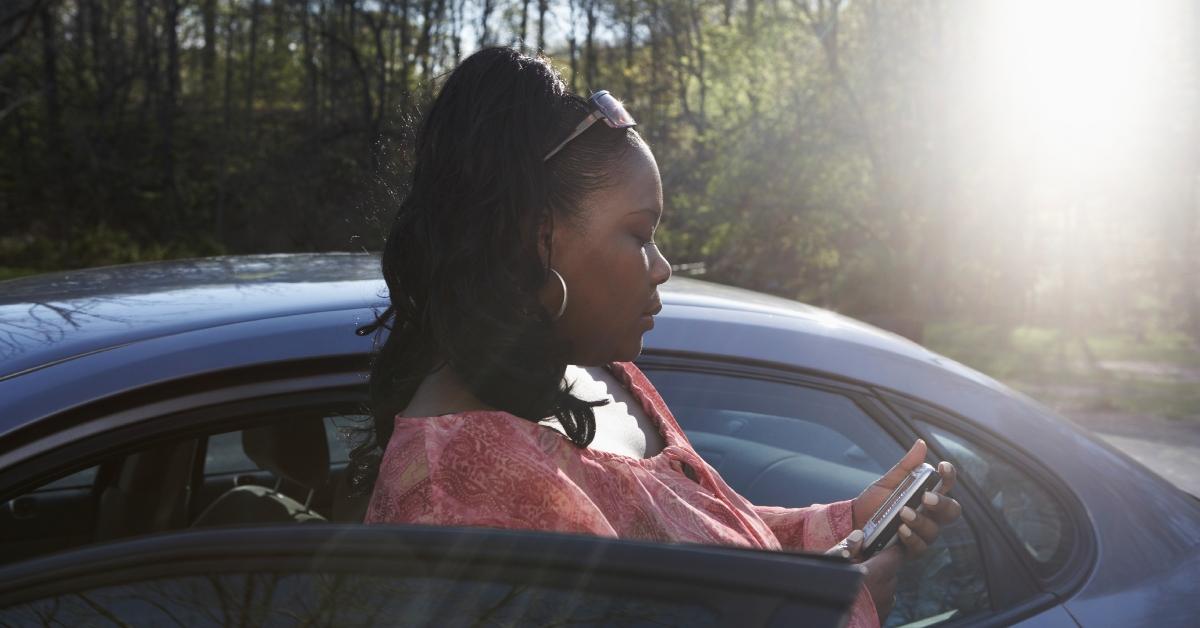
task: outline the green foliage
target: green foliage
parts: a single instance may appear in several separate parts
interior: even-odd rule
[[[946,110],[948,68],[965,12],[939,3],[644,0],[551,2],[543,25],[537,3],[490,1],[489,43],[515,41],[524,21],[527,44],[543,29],[555,62],[578,89],[608,88],[626,101],[655,153],[663,176],[666,215],[658,240],[674,263],[703,262],[708,278],[801,299],[863,317],[918,338],[927,320],[975,320],[997,338],[958,339],[955,332],[930,326],[932,337],[999,350],[988,368],[1005,375],[1036,355],[1020,334],[1029,326],[1100,333],[1115,329],[1134,334],[1176,331],[1200,338],[1200,290],[1188,238],[1196,223],[1167,192],[1115,200],[1081,191],[1077,205],[1065,209],[1020,195],[1020,154],[1000,165],[971,159],[960,147],[971,121]],[[279,0],[66,0],[52,3],[18,0],[0,9],[0,23],[31,26],[0,33],[0,267],[50,269],[219,253],[378,249],[409,172],[408,152],[415,123],[445,72],[474,49],[482,0],[439,2],[283,2]],[[1077,343],[1056,341],[1068,357]]]
[[[931,349],[1008,383],[1039,399],[1065,410],[1119,412],[1159,416],[1176,419],[1200,420],[1200,354],[1190,339],[1179,333],[1153,332],[1140,337],[1127,333],[1103,334],[1072,338],[1059,329],[1027,326],[1011,327],[953,322],[929,324],[925,330],[925,342]]]

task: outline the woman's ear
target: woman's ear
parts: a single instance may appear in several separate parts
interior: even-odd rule
[[[554,224],[552,212],[548,212],[539,226],[537,234],[537,245],[539,258],[543,267],[550,266],[553,248],[553,240]]]

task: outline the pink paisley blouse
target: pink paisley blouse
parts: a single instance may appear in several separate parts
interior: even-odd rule
[[[558,431],[502,411],[472,411],[429,417],[396,416],[395,430],[387,446],[365,519],[365,523],[402,523],[530,529],[662,542],[692,542],[778,550],[824,552],[852,531],[851,501],[797,508],[754,505],[730,488],[712,467],[697,454],[655,388],[634,364],[617,362],[607,366],[641,404],[666,441],[664,449],[652,457],[641,459],[577,446]],[[856,600],[848,626],[859,628],[879,625],[873,601],[864,587]]]

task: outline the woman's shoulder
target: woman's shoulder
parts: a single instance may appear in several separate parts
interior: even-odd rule
[[[507,412],[498,410],[470,410],[428,417],[397,415],[393,432],[385,456],[407,451],[410,456],[418,453],[412,445],[418,445],[420,452],[434,465],[459,465],[465,460],[473,461],[496,459],[511,459],[528,455],[543,456],[557,446],[562,437],[551,429]]]

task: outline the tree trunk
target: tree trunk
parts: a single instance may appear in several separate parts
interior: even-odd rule
[[[431,44],[435,5],[435,0],[424,0],[422,6],[422,22],[421,33],[416,46],[415,57],[419,62],[421,73],[421,82],[426,85],[431,79]],[[436,0],[439,3],[444,0]]]
[[[495,4],[495,0],[482,0],[480,23],[479,47],[486,47],[490,41],[489,22]]]
[[[254,136],[254,108],[255,90],[258,79],[257,66],[258,32],[260,8],[260,0],[252,0],[249,27],[249,47],[247,63],[247,81],[244,87],[244,114],[247,127],[247,136]]]
[[[201,57],[202,69],[202,87],[204,94],[204,101],[209,102],[215,89],[216,45],[216,26],[217,0],[203,0],[202,9],[202,16],[204,43]]]
[[[305,80],[302,88],[307,120],[310,127],[315,127],[319,121],[319,79],[314,56],[311,17],[307,0],[298,0],[300,5],[299,9],[300,13],[303,64],[305,72]]]
[[[410,25],[409,20],[410,0],[403,0],[401,8],[400,41],[399,55],[402,61],[401,68],[401,93],[400,108],[403,113],[407,113],[409,108],[412,84],[411,42]]]
[[[578,93],[577,81],[578,73],[577,45],[576,28],[576,4],[577,0],[568,0],[570,17],[569,20],[570,28],[568,36],[569,58],[569,64],[571,75],[569,83],[572,92]]]
[[[597,22],[597,8],[598,0],[586,0],[586,37],[585,44],[586,70],[586,89],[591,90],[596,89],[597,72],[598,66],[594,39]]]
[[[527,34],[529,11],[529,0],[522,0],[521,19],[520,25],[519,48],[523,52],[526,50]]]
[[[58,65],[58,49],[55,17],[52,12],[50,3],[44,3],[39,9],[38,13],[42,38],[42,62],[43,88],[47,131],[49,162],[56,172],[63,173],[63,137],[61,124],[62,116],[59,94]]]
[[[632,99],[634,95],[634,87],[633,83],[634,69],[634,51],[636,0],[628,0],[625,19],[625,92],[622,97],[628,99]],[[654,63],[655,59],[650,62]]]
[[[135,57],[142,79],[144,93],[139,114],[139,127],[146,127],[146,117],[150,108],[153,104],[157,88],[157,77],[155,69],[155,62],[156,54],[150,32],[148,0],[135,0],[135,7],[136,36],[135,43],[136,50]]]
[[[178,32],[178,17],[179,9],[177,0],[164,0],[164,22],[163,29],[166,36],[167,60],[166,93],[160,101],[160,125],[163,135],[161,154],[163,173],[163,184],[167,192],[168,206],[168,219],[173,220],[178,217],[173,214],[178,211],[177,187],[175,182],[174,141],[176,106],[180,90],[180,78]]]

